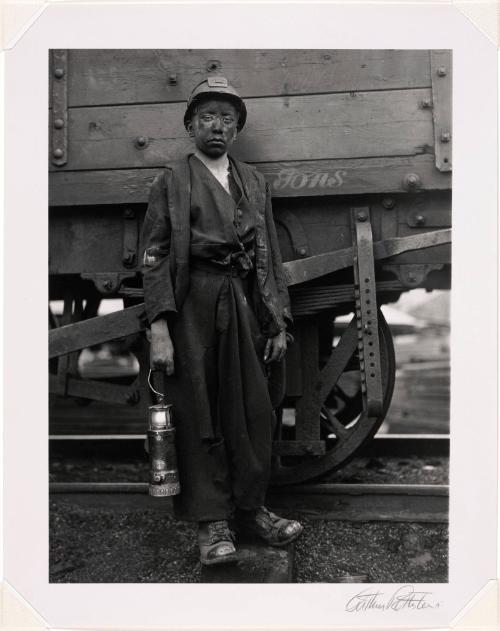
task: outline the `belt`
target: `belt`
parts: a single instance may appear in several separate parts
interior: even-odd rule
[[[245,278],[253,270],[246,270],[232,264],[224,265],[219,265],[208,261],[194,260],[196,261],[191,260],[190,267],[190,271],[203,271],[212,274]]]

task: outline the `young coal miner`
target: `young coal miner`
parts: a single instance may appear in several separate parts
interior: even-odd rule
[[[263,506],[270,475],[272,437],[276,422],[266,377],[270,365],[283,359],[286,349],[286,320],[290,318],[289,301],[271,208],[270,192],[261,173],[227,154],[245,123],[247,114],[244,102],[224,77],[211,77],[196,86],[189,99],[183,122],[195,145],[194,153],[167,165],[153,183],[142,235],[145,309],[151,330],[151,369],[166,371],[167,399],[173,403],[181,494],[173,498],[177,518],[197,522],[201,563],[208,565],[236,560],[235,533],[250,531],[271,545],[284,546],[298,537],[304,528],[299,522],[278,517]]]

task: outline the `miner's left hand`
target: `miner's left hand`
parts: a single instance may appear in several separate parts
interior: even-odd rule
[[[267,363],[280,360],[284,357],[287,347],[286,331],[282,331],[274,337],[268,339],[266,345],[264,353],[264,362]]]

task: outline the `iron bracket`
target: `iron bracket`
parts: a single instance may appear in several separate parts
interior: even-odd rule
[[[110,273],[106,272],[102,273],[97,272],[93,273],[82,273],[81,278],[85,280],[91,280],[94,284],[96,288],[101,294],[108,295],[117,293],[123,281],[128,278],[134,277],[135,276],[128,273]]]
[[[275,223],[280,224],[287,232],[295,254],[301,257],[305,257],[309,256],[310,250],[308,239],[301,222],[293,213],[287,210],[280,210],[275,217]]]
[[[431,50],[430,55],[430,61],[432,92],[434,133],[435,160],[436,168],[442,172],[448,172],[452,170],[452,53],[448,50]]]
[[[357,331],[363,405],[368,417],[378,416],[382,414],[383,400],[379,338],[373,240],[370,218],[370,209],[366,207],[351,208],[351,221],[354,259],[353,264]]]
[[[133,209],[127,208],[123,214],[123,243],[122,260],[124,267],[130,268],[135,267],[137,260],[138,234],[138,223],[136,215]]]
[[[434,270],[439,270],[443,268],[443,264],[390,264],[381,266],[383,269],[394,274],[405,288],[411,289],[422,286],[426,280],[429,273]]]
[[[51,139],[51,155],[52,163],[56,166],[64,166],[67,162],[68,137],[67,133],[68,123],[67,94],[67,76],[68,72],[67,55],[67,50],[52,50],[52,94]]]

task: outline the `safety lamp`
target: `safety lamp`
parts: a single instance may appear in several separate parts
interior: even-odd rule
[[[175,429],[173,421],[173,405],[165,402],[164,395],[153,388],[150,380],[151,374],[150,370],[148,381],[151,389],[158,395],[160,402],[149,407],[148,428],[148,439],[150,466],[149,485],[149,494],[154,497],[174,496],[180,493],[180,486],[175,445]]]

